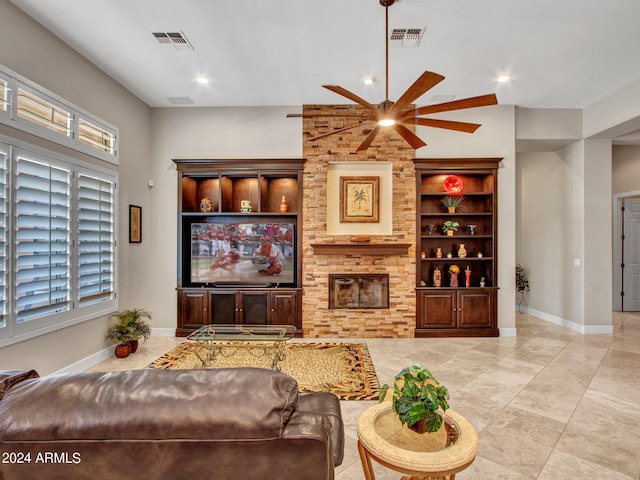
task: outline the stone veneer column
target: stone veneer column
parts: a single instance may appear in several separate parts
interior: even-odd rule
[[[336,129],[358,123],[352,118],[314,118],[303,120],[303,155],[307,160],[304,171],[303,205],[302,272],[303,297],[302,326],[306,337],[414,337],[416,312],[415,277],[416,199],[415,173],[413,161],[415,151],[396,132],[380,133],[367,151],[356,153],[356,149],[373,127],[371,123],[312,142],[305,139]],[[392,162],[393,168],[393,235],[372,236],[371,243],[411,243],[408,254],[396,255],[315,255],[311,243],[349,243],[349,236],[327,235],[327,164],[332,161]],[[389,273],[389,309],[328,309],[328,273]],[[304,105],[303,113],[357,113],[365,111],[357,105]]]

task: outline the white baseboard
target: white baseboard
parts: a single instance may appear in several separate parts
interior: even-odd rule
[[[613,334],[613,325],[584,325],[573,322],[560,317],[525,306],[521,306],[519,310],[523,313],[526,313],[548,322],[571,330],[583,334]]]
[[[114,348],[115,347],[111,346],[86,357],[55,372],[52,375],[58,374],[83,372],[95,365],[113,356]]]
[[[500,327],[499,330],[499,336],[502,337],[516,337],[517,335],[517,329],[515,328],[504,328]]]
[[[85,371],[97,364],[114,356],[114,346],[110,346],[75,362],[53,373],[53,374],[72,373]],[[152,328],[152,336],[173,337],[175,336],[175,328]]]
[[[173,337],[175,337],[176,332],[176,328],[152,328],[152,336]]]

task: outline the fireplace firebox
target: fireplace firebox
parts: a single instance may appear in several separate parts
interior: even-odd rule
[[[329,309],[384,309],[389,308],[389,274],[329,274]]]

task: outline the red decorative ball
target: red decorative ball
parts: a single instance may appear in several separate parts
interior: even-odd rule
[[[452,175],[446,177],[443,184],[444,188],[447,193],[454,194],[460,194],[464,187],[463,180],[458,176]]]

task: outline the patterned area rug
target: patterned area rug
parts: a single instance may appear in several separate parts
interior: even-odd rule
[[[280,363],[281,371],[296,378],[301,392],[330,391],[343,400],[377,400],[379,392],[379,382],[366,343],[329,343],[286,343],[286,358]],[[184,342],[150,364],[147,368],[176,369],[202,368],[201,363],[195,354],[195,344],[191,342]],[[222,368],[251,367],[270,368],[270,359],[266,357],[255,357],[249,349],[240,349],[231,356],[218,356],[209,368]]]

